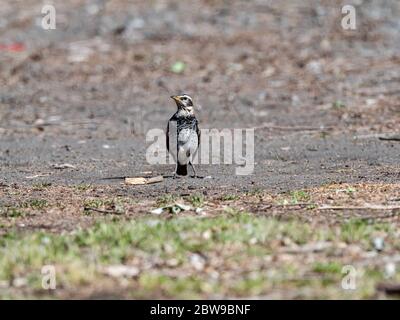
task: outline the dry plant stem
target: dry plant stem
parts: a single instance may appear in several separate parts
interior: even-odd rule
[[[112,214],[119,215],[123,214],[122,212],[107,210],[103,210],[95,208],[89,207],[84,207],[84,210],[87,211],[93,211],[105,214]]]
[[[383,206],[379,205],[375,206],[371,205],[373,206],[321,206],[316,209],[321,210],[366,210],[364,209],[373,210],[395,210],[400,209],[400,206]]]

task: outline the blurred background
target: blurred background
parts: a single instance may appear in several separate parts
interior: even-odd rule
[[[344,128],[365,126],[371,129],[391,128],[397,124],[399,104],[400,5],[398,1],[266,1],[226,1],[218,0],[186,1],[125,1],[121,0],[25,1],[3,1],[0,6],[0,80],[1,126],[14,131],[26,131],[25,125],[52,122],[64,122],[64,126],[50,126],[44,129],[47,133],[116,137],[141,129],[140,118],[150,127],[164,127],[164,122],[175,108],[168,96],[180,92],[186,92],[194,96],[203,120],[210,127],[232,126],[247,127],[269,122],[284,125],[333,125]],[[352,4],[356,7],[357,30],[343,30],[341,26],[341,9],[343,4]],[[41,8],[46,4],[53,4],[56,10],[56,30],[43,30]],[[87,120],[90,124],[76,124]]]

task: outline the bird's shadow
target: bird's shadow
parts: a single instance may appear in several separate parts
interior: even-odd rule
[[[197,176],[192,175],[184,176],[179,176],[171,174],[172,175],[163,175],[163,178],[168,179],[183,179],[187,178],[200,179],[204,179],[204,176],[200,176],[196,175]]]
[[[164,179],[183,179],[188,178],[199,179],[203,179],[206,177],[195,175],[197,176],[192,175],[184,176],[178,176],[171,174],[169,175],[162,175]],[[112,177],[105,177],[98,179],[101,180],[123,180],[129,177],[130,176],[114,176]]]

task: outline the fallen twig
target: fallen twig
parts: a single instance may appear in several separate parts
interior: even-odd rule
[[[91,207],[84,207],[84,210],[87,211],[93,211],[105,214],[113,214],[120,215],[124,213],[124,212],[119,211],[105,210],[100,209]]]
[[[101,123],[93,120],[90,121],[74,121],[54,122],[47,122],[30,124],[20,125],[15,125],[11,127],[4,126],[0,128],[4,130],[27,129],[38,128],[42,127],[55,126],[77,126],[94,125],[98,125]]]
[[[50,173],[45,173],[43,174],[38,174],[30,176],[27,176],[24,178],[29,179],[33,179],[43,177],[49,176],[52,174]]]
[[[319,127],[299,126],[284,126],[266,125],[260,125],[262,126],[257,126],[253,128],[256,129],[267,129],[276,130],[295,131],[328,131],[333,129],[333,127]]]
[[[364,209],[371,210],[395,210],[400,209],[400,206],[388,206],[376,205],[373,205],[369,206],[321,206],[316,209],[321,210],[366,210]]]
[[[290,203],[286,204],[279,204],[273,206],[275,207],[300,207],[313,206],[317,204],[314,203]]]
[[[386,132],[388,133],[374,133],[370,134],[358,135],[353,136],[354,139],[365,139],[376,138],[381,139],[381,138],[385,139],[385,138],[393,136],[396,133],[392,132],[393,133]]]
[[[400,141],[400,135],[396,135],[396,136],[383,137],[379,137],[379,140],[386,141]]]
[[[56,164],[52,165],[52,168],[61,170],[66,169],[74,169],[77,167],[73,165],[68,163],[63,163],[61,164]]]

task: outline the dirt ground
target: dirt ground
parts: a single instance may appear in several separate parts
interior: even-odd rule
[[[57,30],[41,29],[41,0],[6,1],[0,5],[0,200],[2,210],[0,234],[4,235],[11,230],[38,230],[61,233],[87,227],[104,218],[104,214],[81,214],[89,208],[115,212],[116,203],[106,203],[108,199],[123,199],[125,218],[129,220],[145,216],[169,195],[178,199],[201,194],[213,209],[205,207],[210,212],[220,212],[223,197],[236,209],[274,217],[293,218],[306,223],[310,222],[309,205],[315,210],[311,220],[328,226],[337,224],[358,214],[376,215],[398,227],[398,214],[400,171],[400,7],[399,1],[347,1],[355,5],[357,14],[357,30],[344,30],[341,26],[341,1],[231,1],[213,0],[191,1],[150,1],[96,0],[52,1],[57,11]],[[208,179],[171,179],[173,165],[149,165],[146,160],[146,133],[153,128],[163,129],[176,108],[169,95],[185,92],[192,95],[201,128],[255,128],[255,169],[253,175],[235,176],[236,165],[198,165],[198,173]],[[323,204],[348,206],[347,198],[329,202],[325,188],[336,190],[357,190],[361,198],[350,202],[350,206],[381,205],[387,209],[350,210],[322,209]],[[162,183],[142,186],[124,186],[123,177],[141,176],[146,172],[167,176]],[[306,198],[284,203],[278,202],[297,190],[306,190]],[[263,194],[262,199],[254,200],[256,194]],[[75,296],[68,289],[64,296]]]

